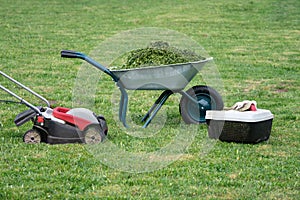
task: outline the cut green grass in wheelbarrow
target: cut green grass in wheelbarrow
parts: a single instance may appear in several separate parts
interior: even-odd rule
[[[191,62],[195,62],[206,59],[193,51],[186,49],[180,49],[176,47],[170,46],[169,43],[162,41],[151,42],[148,47],[133,50],[127,53],[121,57],[120,66],[116,66],[117,69],[128,69],[145,67],[152,66],[159,66],[166,65],[184,63]]]

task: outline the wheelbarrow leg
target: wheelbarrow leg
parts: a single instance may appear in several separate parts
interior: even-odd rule
[[[143,122],[145,122],[145,125],[144,123],[143,128],[146,128],[155,116],[159,110],[160,110],[162,106],[166,101],[169,97],[169,96],[173,94],[174,93],[170,90],[165,90],[159,97],[155,102],[150,109],[143,118],[142,121]]]
[[[119,120],[123,123],[124,127],[128,128],[128,126],[126,122],[126,116],[128,101],[128,95],[126,91],[123,87],[119,87],[119,88],[121,92],[120,104],[119,111]]]

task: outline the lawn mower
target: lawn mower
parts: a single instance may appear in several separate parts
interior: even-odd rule
[[[49,101],[45,98],[19,82],[1,71],[0,74],[1,75],[33,95],[44,102],[47,106],[35,106],[0,84],[0,88],[20,101],[21,102],[16,101],[14,102],[26,105],[29,109],[18,114],[15,118],[14,122],[16,126],[20,126],[31,120],[33,122],[33,126],[30,130],[26,131],[23,137],[23,141],[26,143],[38,143],[43,142],[51,144],[78,143],[96,144],[102,142],[107,135],[108,129],[105,118],[101,115],[98,116],[91,111],[85,108],[73,108],[73,109],[62,107],[51,108]],[[15,101],[6,101],[10,103]]]

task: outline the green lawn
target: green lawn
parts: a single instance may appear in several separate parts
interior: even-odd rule
[[[18,128],[13,124],[14,116],[27,108],[16,104],[0,103],[0,199],[173,199],[299,199],[299,154],[300,128],[299,124],[300,80],[300,22],[300,0],[209,1],[205,0],[177,1],[141,1],[137,0],[119,1],[90,0],[80,1],[10,1],[0,0],[0,70],[10,75],[44,96],[57,106],[73,107],[76,103],[79,87],[86,82],[78,78],[81,72],[89,72],[93,75],[99,75],[100,79],[96,84],[91,84],[93,95],[91,107],[95,112],[106,116],[109,128],[109,136],[107,142],[96,147],[79,144],[55,145],[42,144],[36,145],[27,145],[22,142],[23,133],[31,127],[30,123]],[[115,104],[119,97],[118,91],[111,79],[91,67],[86,67],[81,60],[73,60],[60,57],[60,49],[71,49],[94,55],[104,42],[124,31],[146,27],[174,30],[186,36],[205,48],[206,52],[214,58],[214,74],[222,84],[217,86],[223,97],[225,106],[231,106],[237,101],[248,99],[257,101],[259,108],[269,109],[274,115],[273,125],[270,140],[256,145],[230,143],[208,140],[206,125],[184,125],[178,111],[179,95],[175,95],[170,98],[157,118],[147,129],[125,130],[116,119],[117,112]],[[159,93],[155,92],[133,91],[130,94],[129,116],[134,122],[146,112]],[[191,84],[216,84],[207,74],[198,75]],[[0,83],[27,97],[25,93],[12,85],[0,76]],[[0,91],[0,99],[12,99],[5,93]],[[102,59],[101,50],[96,57]],[[116,49],[105,49],[114,52],[118,50],[116,45]],[[30,101],[36,101],[29,96]]]

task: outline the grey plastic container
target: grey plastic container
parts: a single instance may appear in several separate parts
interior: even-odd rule
[[[206,121],[208,125],[208,134],[210,138],[217,139],[228,142],[247,143],[252,143],[254,144],[268,140],[270,136],[272,126],[272,122],[274,117],[272,113],[268,110],[263,109],[259,109],[256,111],[249,111],[241,112],[233,110],[225,111],[216,111],[210,110],[206,112]]]
[[[118,70],[111,70],[112,73],[119,78],[121,83],[126,89],[131,90],[183,90],[186,86],[193,78],[202,68],[207,62],[214,59],[211,57],[204,60],[194,62],[175,64],[159,66],[154,66],[141,68]]]

